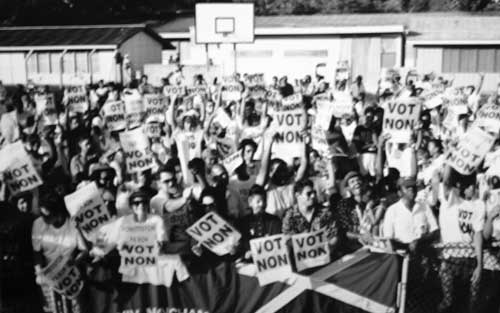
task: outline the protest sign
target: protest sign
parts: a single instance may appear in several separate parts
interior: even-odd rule
[[[123,273],[127,273],[137,267],[156,266],[159,252],[159,247],[157,241],[156,227],[155,224],[136,224],[124,226],[120,229],[121,240],[119,246],[119,253],[121,257],[121,260],[119,272]]]
[[[446,157],[446,162],[461,174],[466,175],[472,174],[477,168],[491,148],[496,138],[479,128],[475,127],[468,130],[459,142],[456,148],[450,151]]]
[[[239,83],[235,76],[233,75],[225,75],[227,76],[222,76],[221,80],[223,85],[232,84],[234,84]]]
[[[448,106],[459,106],[457,105],[467,106],[467,100],[463,94],[459,92],[460,93],[452,93],[454,94],[447,93],[443,94],[442,98],[447,105],[448,103]]]
[[[230,176],[231,175],[232,175],[236,168],[238,168],[244,161],[241,155],[241,151],[239,150],[238,150],[224,159],[223,164]]]
[[[174,97],[177,98],[183,97],[185,94],[186,87],[181,85],[182,86],[165,86],[163,89],[163,93],[164,95],[169,97],[169,98],[171,101]]]
[[[18,141],[4,147],[0,152],[0,160],[2,160],[0,167],[0,172],[2,172],[4,176],[4,180],[9,189],[10,193],[13,195],[31,190],[43,184],[43,182],[32,163],[30,158],[24,148],[22,141]]]
[[[144,114],[143,100],[141,96],[137,90],[133,90],[133,92],[124,95],[123,99],[125,104],[125,109],[127,122],[129,128],[133,128],[139,126],[142,122],[143,112]]]
[[[92,241],[94,235],[99,229],[103,225],[111,220],[111,216],[103,202],[100,192],[97,187],[94,181],[93,183],[87,185],[64,197],[65,204],[67,209],[77,226],[88,240]]]
[[[256,85],[258,86],[250,86],[248,87],[249,93],[251,98],[256,99],[261,99],[266,98],[267,91],[265,87],[266,86],[262,86]]]
[[[239,241],[241,237],[241,234],[227,222],[214,212],[209,212],[202,217],[186,230],[189,235],[216,254],[220,256],[230,253],[231,251]]]
[[[73,300],[78,296],[82,289],[84,284],[80,272],[76,266],[68,264],[70,256],[60,255],[42,270],[42,275],[48,279],[50,285],[58,292]]]
[[[8,143],[12,143],[16,141],[20,138],[20,133],[18,124],[17,111],[15,110],[10,112],[2,114],[0,120],[0,132],[2,136],[6,141]]]
[[[236,83],[226,84],[222,85],[221,93],[221,97],[222,101],[230,102],[231,101],[240,101],[241,99],[242,87],[237,81]]]
[[[145,124],[144,129],[144,131],[147,137],[150,138],[160,138],[161,136],[161,125],[160,123],[153,122]]]
[[[442,93],[443,92],[436,90],[432,90],[434,91],[430,91],[426,92],[420,96],[422,98],[424,105],[427,109],[433,109],[443,104]]]
[[[263,73],[254,73],[256,74],[251,74],[247,75],[246,80],[246,84],[249,86],[265,86],[264,75]]]
[[[322,157],[327,158],[333,157],[335,155],[335,151],[331,145],[331,141],[334,139],[334,135],[326,130],[323,129],[317,125],[314,125],[311,129],[312,148],[318,151],[318,152]]]
[[[192,95],[203,95],[208,94],[208,86],[204,85],[199,85],[195,86],[191,86],[187,87],[187,94],[191,96]]]
[[[52,94],[44,94],[36,93],[34,97],[34,99],[36,106],[36,110],[37,114],[41,114],[47,109],[54,109],[55,111],[55,104],[54,95]]]
[[[476,126],[483,127],[488,131],[495,132],[497,135],[500,131],[500,106],[496,105],[486,105],[477,112],[476,119],[474,123]]]
[[[109,101],[104,104],[102,111],[104,117],[104,121],[107,127],[111,131],[118,131],[123,130],[127,127],[127,122],[125,114],[125,107],[123,101]]]
[[[353,103],[351,94],[347,92],[337,92],[332,96],[334,96],[334,100],[333,104],[332,113],[335,117],[340,118],[344,116],[345,115],[353,115]]]
[[[160,94],[146,94],[143,98],[143,105],[147,122],[157,122],[161,123],[165,122],[165,114],[167,106],[166,98]]]
[[[284,98],[282,98],[282,105],[281,109],[284,110],[293,110],[301,107],[303,99],[302,94],[298,93],[294,94]]]
[[[278,89],[272,89],[267,91],[267,99],[272,102],[276,102],[281,101],[282,97]]]
[[[287,279],[292,273],[291,264],[286,241],[287,240],[285,235],[280,234],[280,235],[269,236],[250,240],[250,245],[253,261],[257,269],[257,277],[260,285],[262,286],[277,281],[281,281]]]
[[[295,262],[298,272],[308,268],[324,265],[330,263],[330,249],[328,244],[327,233],[323,230],[316,231],[316,232],[292,235],[292,242]]]
[[[87,112],[89,108],[89,104],[85,86],[66,86],[64,94],[64,102],[67,108],[72,112],[83,113]]]
[[[142,128],[137,128],[133,130],[120,133],[120,141],[126,157],[126,162],[127,170],[131,173],[137,172],[141,172],[145,170],[153,168],[154,164],[153,158],[149,149],[149,141]]]
[[[421,106],[416,98],[400,98],[384,103],[383,132],[390,134],[392,141],[400,143],[409,142],[411,134],[418,126]]]
[[[330,126],[332,118],[334,114],[334,102],[330,101],[330,97],[324,94],[323,96],[315,98],[316,106],[317,109],[315,118],[314,123],[316,126],[324,130],[328,130]]]
[[[295,109],[295,110],[275,112],[272,114],[273,120],[271,127],[275,129],[277,133],[275,141],[272,150],[276,157],[280,158],[288,162],[292,161],[294,157],[299,157],[303,149],[304,140],[301,133],[305,126],[306,121],[304,115],[304,110],[300,109]]]

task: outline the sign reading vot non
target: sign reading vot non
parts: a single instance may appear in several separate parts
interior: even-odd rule
[[[226,221],[217,214],[213,212],[209,212],[201,218],[186,230],[189,235],[219,256],[225,255],[231,252],[231,251],[241,238],[241,234]]]
[[[137,224],[122,227],[121,232],[123,236],[119,248],[119,252],[121,257],[120,272],[125,273],[134,268],[141,267],[156,266],[159,252],[159,247],[157,243],[157,236],[155,224]]]
[[[70,299],[74,299],[78,296],[82,289],[84,284],[80,272],[76,266],[67,264],[70,256],[60,255],[42,270],[42,275],[48,279],[50,285],[57,291],[63,294]]]
[[[330,249],[328,244],[327,235],[323,229],[315,232],[293,235],[292,240],[295,262],[298,272],[308,268],[315,267],[327,264],[330,262]]]
[[[412,132],[417,128],[419,120],[421,105],[418,99],[414,98],[399,98],[384,104],[383,132],[390,134],[393,142],[407,143],[409,140]]]
[[[41,178],[32,163],[30,158],[25,150],[21,140],[4,147],[0,152],[0,160],[2,160],[0,167],[0,171],[4,176],[4,180],[11,194],[13,195],[34,189],[43,183]]]
[[[277,281],[282,281],[290,277],[292,271],[290,259],[286,242],[286,236],[281,234],[279,235],[269,236],[250,240],[250,245],[253,261],[257,269],[257,277],[260,285],[262,286]]]
[[[123,149],[125,153],[126,159],[127,170],[132,173],[136,172],[140,172],[149,169],[153,168],[154,164],[153,157],[149,148],[149,142],[147,137],[142,128],[137,128],[130,131],[120,133],[120,141]]]

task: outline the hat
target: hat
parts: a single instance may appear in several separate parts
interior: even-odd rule
[[[417,185],[417,181],[415,177],[401,177],[398,182],[398,185],[401,187],[406,187],[404,188],[412,187],[416,187]]]
[[[109,172],[112,177],[116,177],[116,173],[115,169],[114,169],[107,164],[98,163],[94,163],[89,166],[89,177],[92,179],[96,179],[98,174],[101,172],[105,171]]]
[[[353,178],[357,177],[361,178],[361,176],[359,172],[355,171],[351,171],[347,173],[343,180],[344,186],[347,186],[348,181]]]
[[[129,197],[129,204],[132,204],[133,201],[137,199],[142,199],[149,200],[149,197],[147,193],[139,190],[132,193]]]

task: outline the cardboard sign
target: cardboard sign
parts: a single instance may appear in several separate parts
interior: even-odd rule
[[[282,110],[293,110],[301,107],[303,99],[302,94],[298,93],[294,94],[284,98],[283,97],[281,101],[282,103]]]
[[[147,123],[144,127],[144,131],[147,137],[150,138],[160,138],[161,136],[161,132],[162,128],[160,123],[151,122],[153,123]]]
[[[242,86],[238,83],[233,83],[231,84],[226,84],[222,86],[221,97],[222,101],[230,102],[231,101],[239,101],[241,100]]]
[[[231,175],[232,175],[236,168],[238,168],[244,161],[241,155],[241,151],[239,150],[238,150],[224,159],[223,164],[230,176]]]
[[[126,156],[126,164],[128,172],[132,173],[137,172],[141,172],[153,168],[154,164],[153,158],[149,149],[149,143],[148,139],[144,133],[142,128],[137,128],[130,131],[120,133],[120,141]]]
[[[127,122],[125,112],[125,107],[123,101],[108,101],[103,106],[102,110],[104,117],[104,121],[110,131],[117,131],[124,130],[127,126]]]
[[[231,76],[223,76],[221,79],[221,80],[224,86],[225,85],[229,84],[233,84],[240,83],[235,79],[237,78],[233,75],[229,75]]]
[[[335,92],[334,95],[333,109],[332,112],[335,117],[340,118],[345,115],[353,115],[353,107],[354,105],[350,93],[342,92]]]
[[[35,100],[37,114],[41,114],[47,109],[54,109],[55,111],[55,104],[54,95],[52,94],[40,94],[36,93],[34,97],[34,102]]]
[[[74,299],[78,296],[82,289],[84,284],[80,272],[76,266],[68,264],[69,256],[59,255],[57,258],[43,269],[42,270],[42,275],[48,279],[50,284],[56,291],[62,294],[71,299]]]
[[[295,262],[298,272],[308,268],[315,267],[327,264],[330,262],[330,249],[328,244],[327,233],[323,229],[315,232],[302,234],[293,235],[292,240]]]
[[[0,118],[0,132],[2,137],[4,137],[7,143],[12,143],[16,141],[20,138],[20,133],[18,124],[17,111],[14,110],[10,112],[2,114]]]
[[[230,253],[233,248],[241,238],[241,234],[234,228],[217,214],[214,212],[209,212],[201,218],[186,230],[189,235],[216,254],[220,256]]]
[[[442,97],[443,95],[441,91],[433,90],[435,91],[426,92],[425,94],[421,95],[422,100],[423,98],[424,106],[428,109],[433,109],[443,104],[443,100]]]
[[[184,96],[185,94],[186,87],[184,86],[165,86],[163,89],[163,93],[164,95],[169,97],[172,100],[174,97],[179,98]]]
[[[159,247],[157,243],[156,226],[153,224],[135,224],[137,225],[123,226],[120,231],[121,239],[119,247],[119,253],[121,257],[121,260],[119,272],[125,273],[138,267],[156,266],[159,252]]]
[[[383,132],[390,134],[393,142],[407,143],[408,142],[412,132],[417,128],[419,120],[421,106],[417,98],[407,98],[401,99],[392,100],[384,104]]]
[[[500,106],[496,105],[486,105],[477,112],[475,124],[476,126],[483,127],[487,130],[498,134],[500,131]]]
[[[286,243],[287,237],[281,234],[250,240],[250,245],[253,261],[257,269],[257,277],[260,285],[262,286],[277,281],[281,281],[286,279],[291,276],[292,271],[290,259]]]
[[[462,138],[455,149],[450,151],[446,157],[446,162],[461,174],[466,175],[472,174],[477,168],[491,148],[496,138],[479,128],[475,127],[468,130]]]
[[[192,95],[204,95],[208,94],[208,86],[202,85],[198,85],[200,86],[191,86],[187,87],[187,94],[191,96]]]
[[[335,152],[331,145],[331,142],[334,137],[333,134],[323,129],[317,125],[314,125],[311,129],[312,148],[318,151],[318,152],[322,157],[327,158],[333,157],[335,154]]]
[[[328,130],[335,110],[333,101],[330,101],[329,97],[322,97],[316,98],[316,107],[317,109],[314,124],[318,127],[324,130]]]
[[[0,172],[3,172],[4,176],[4,180],[11,194],[13,195],[34,189],[43,184],[43,182],[32,163],[30,158],[24,148],[22,142],[18,141],[4,147],[0,152],[0,160],[2,160],[0,167]]]
[[[278,89],[272,89],[267,91],[267,98],[272,102],[277,102],[281,101],[282,97]]]
[[[265,86],[262,86],[256,85],[258,86],[250,86],[248,87],[249,93],[251,98],[256,99],[261,99],[265,98],[267,94],[267,88],[266,90]]]
[[[107,223],[111,220],[111,216],[104,204],[100,193],[95,182],[87,185],[64,197],[65,204],[68,211],[79,228],[87,239],[91,241],[94,235],[99,229],[103,225]]]
[[[126,120],[127,118],[128,127],[131,128],[139,126],[142,122],[143,112],[144,114],[143,100],[141,96],[135,89],[132,94],[126,94],[123,99],[125,104]]]
[[[265,86],[264,75],[263,73],[255,73],[257,74],[253,74],[247,75],[246,82],[248,86]]]
[[[159,94],[146,94],[143,98],[143,105],[147,122],[157,122],[161,123],[165,122],[165,114],[167,106],[167,99],[163,95]]]
[[[275,156],[284,160],[290,163],[294,157],[300,157],[304,142],[301,133],[305,126],[306,121],[304,117],[304,111],[301,109],[294,109],[296,110],[275,112],[273,115],[273,121],[271,127],[275,128],[277,132],[277,135],[272,149]]]
[[[69,86],[65,88],[65,95],[64,95],[66,107],[72,112],[84,113],[88,111],[89,105],[87,94],[85,86]]]

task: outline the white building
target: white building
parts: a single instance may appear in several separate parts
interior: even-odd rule
[[[144,63],[162,63],[162,50],[173,48],[147,26],[140,24],[133,25],[74,26],[13,27],[0,28],[0,79],[6,84],[25,84],[29,79],[38,84],[49,85],[61,85],[69,83],[76,77],[90,83],[102,79],[106,81],[116,81],[125,80],[137,71],[142,72]],[[130,71],[125,70],[121,71],[116,59],[117,53],[129,60],[131,67]]]

